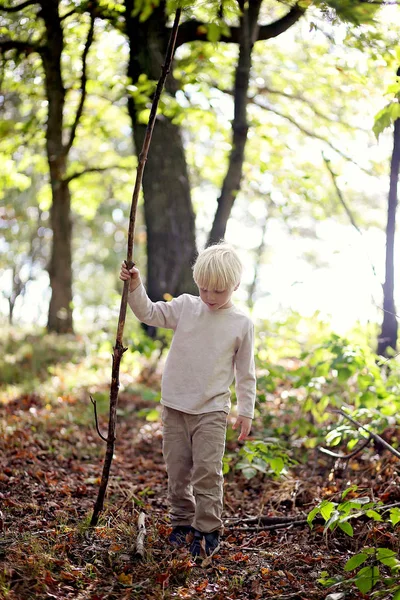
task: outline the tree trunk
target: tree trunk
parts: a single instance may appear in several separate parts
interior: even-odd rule
[[[61,59],[64,43],[63,33],[58,8],[58,3],[47,0],[43,0],[41,15],[45,23],[47,39],[46,46],[42,48],[41,53],[45,75],[46,94],[48,101],[48,117],[46,129],[46,147],[52,193],[51,222],[53,235],[50,264],[48,268],[52,295],[50,301],[47,326],[48,330],[58,333],[72,332],[73,328],[72,313],[72,237],[70,192],[68,186],[63,180],[66,170],[66,157],[67,151],[63,144],[63,132],[65,93],[62,77],[61,64]]]
[[[148,158],[143,180],[145,222],[147,230],[147,290],[150,298],[154,301],[161,300],[166,292],[175,296],[185,292],[196,292],[191,269],[196,253],[195,230],[195,218],[191,202],[189,179],[180,128],[164,116],[159,115],[154,130],[152,141],[152,150]],[[165,3],[160,5],[145,22],[140,22],[138,17],[132,17],[133,4],[131,0],[126,0],[127,30],[130,42],[130,55],[128,74],[133,84],[137,83],[140,75],[145,74],[151,80],[158,79],[169,36],[169,30],[166,26]],[[130,97],[128,104],[133,127],[135,148],[141,149],[146,127],[138,122],[138,109],[134,97]],[[167,79],[166,89],[171,93],[175,91],[176,85],[171,75]]]
[[[248,299],[247,304],[251,312],[253,310],[255,302],[259,273],[262,262],[263,255],[266,245],[266,234],[268,223],[268,214],[267,212],[264,222],[262,226],[261,239],[260,243],[256,250],[255,254],[254,267],[254,274],[253,279],[249,287],[248,294]]]
[[[49,331],[60,333],[68,333],[73,331],[72,306],[72,238],[71,209],[70,192],[67,184],[56,180],[55,175],[52,176],[52,205],[50,213],[51,225],[53,234],[51,258],[48,271],[52,293],[50,302],[47,327]]]
[[[382,356],[387,356],[389,348],[396,350],[398,327],[394,298],[394,250],[395,242],[396,212],[398,200],[398,184],[400,165],[400,119],[397,119],[394,124],[394,140],[390,171],[390,183],[388,201],[388,211],[386,233],[386,263],[385,282],[383,288],[384,299],[383,300],[383,307],[384,313],[381,332],[378,341],[377,353]]]
[[[261,4],[260,0],[250,0],[248,8],[244,8],[240,22],[240,36],[239,57],[235,75],[234,98],[235,105],[234,110],[232,145],[227,173],[224,180],[216,212],[208,241],[208,245],[215,243],[224,238],[228,220],[241,183],[246,143],[248,134],[247,111],[247,100],[252,60],[251,56],[256,35],[258,17]]]
[[[195,243],[195,221],[191,203],[189,182],[183,147],[179,129],[167,119],[159,118],[155,127],[152,140],[152,151],[147,163],[143,181],[145,203],[144,208],[147,236],[148,265],[147,270],[147,291],[152,300],[160,300],[166,292],[174,296],[184,292],[195,292],[191,266],[194,262],[196,250]],[[141,147],[145,127],[135,126],[135,147]],[[168,140],[168,153],[165,147],[165,140]]]

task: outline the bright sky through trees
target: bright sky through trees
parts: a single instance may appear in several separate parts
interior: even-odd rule
[[[390,130],[377,141],[371,133],[374,117],[387,101],[383,93],[395,74],[385,49],[387,44],[393,56],[398,37],[393,18],[394,6],[380,12],[379,20],[387,29],[385,38],[376,42],[376,56],[367,52],[368,42],[345,41],[350,32],[346,25],[335,25],[315,19],[312,14],[276,39],[257,43],[255,47],[249,111],[250,124],[243,184],[228,225],[227,239],[239,248],[246,266],[245,278],[237,299],[245,304],[247,287],[253,279],[254,253],[261,240],[263,221],[268,218],[265,240],[265,251],[258,275],[255,316],[270,318],[289,308],[308,315],[318,310],[338,329],[346,329],[358,319],[380,321],[381,285],[384,278],[385,220],[388,186],[388,168],[392,142]],[[175,97],[184,111],[177,116],[182,122],[189,165],[193,200],[197,216],[198,245],[204,245],[212,220],[230,146],[230,123],[233,113],[233,100],[229,92],[237,50],[234,44],[196,44],[180,46],[177,54],[176,76],[183,87]],[[116,32],[97,32],[105,42],[97,42],[89,62],[91,77],[88,86],[88,101],[80,134],[80,144],[72,158],[78,165],[89,157],[105,156],[117,150],[128,155],[131,151],[131,131],[123,103],[124,67],[113,76],[114,63],[106,60],[118,51],[125,61],[127,57],[126,40]],[[131,161],[128,172],[115,171],[72,182],[75,218],[89,224],[111,187],[114,199],[128,203],[133,169]],[[29,283],[25,297],[16,301],[15,318],[19,321],[45,324],[48,278],[44,270],[37,281]],[[333,185],[322,159],[322,151],[331,163],[339,186],[364,233],[362,240],[338,205]],[[112,286],[114,276],[111,271],[82,271],[82,265],[76,265],[76,282],[88,276],[94,285],[102,285],[102,277]],[[112,263],[113,245],[106,238],[114,239],[120,253],[124,249],[123,222],[118,231],[102,229]],[[106,117],[101,129],[108,138],[100,143],[90,134],[96,119]],[[76,319],[80,320],[80,308],[85,304],[80,288],[75,297]],[[1,275],[0,286],[8,293],[11,273],[9,268]],[[48,209],[48,185],[39,191],[43,210]],[[342,159],[335,148],[354,159],[364,170]],[[356,32],[360,39],[368,34],[370,27],[362,26]],[[264,96],[260,90],[264,85],[278,91]],[[104,83],[110,86],[110,100],[102,96]],[[7,301],[0,297],[0,310],[7,315]],[[270,197],[275,212],[265,207]],[[339,123],[339,118],[352,125],[352,129]],[[370,260],[374,263],[378,276],[373,275]],[[120,259],[115,255],[115,272]]]

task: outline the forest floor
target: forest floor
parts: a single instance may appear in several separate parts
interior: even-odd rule
[[[99,485],[105,446],[96,433],[88,391],[83,387],[67,393],[67,371],[53,371],[51,386],[65,392],[50,395],[44,381],[33,391],[14,396],[11,387],[0,398],[0,598],[9,600],[50,599],[102,600],[127,599],[157,600],[180,599],[235,600],[274,598],[284,600],[333,600],[367,598],[350,582],[351,574],[343,571],[345,562],[365,545],[390,547],[398,551],[398,536],[383,523],[370,524],[359,520],[352,538],[338,530],[332,535],[324,535],[322,525],[290,524],[268,530],[263,523],[247,524],[249,517],[289,517],[302,521],[321,499],[338,500],[342,491],[356,483],[359,487],[357,493],[368,494],[373,500],[391,504],[400,501],[398,461],[392,454],[372,449],[341,465],[314,450],[278,481],[261,473],[248,481],[240,470],[232,468],[225,477],[225,531],[221,548],[208,565],[194,564],[187,549],[174,549],[169,546],[166,495],[167,479],[162,457],[159,407],[148,388],[126,389],[120,393],[115,457],[113,461],[105,508],[98,526],[91,529],[89,522]],[[105,433],[107,424],[107,383],[97,386],[100,428]],[[136,554],[137,524],[139,512],[146,514],[145,556],[141,558]],[[338,579],[337,585],[327,589],[322,582],[329,577]],[[226,451],[234,452],[238,442],[231,438]],[[256,420],[253,435],[256,439],[259,425]],[[382,591],[380,598],[393,598]]]

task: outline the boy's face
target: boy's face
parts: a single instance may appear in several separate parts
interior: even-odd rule
[[[231,298],[233,291],[237,289],[238,285],[234,287],[223,290],[218,290],[203,288],[199,286],[199,292],[201,300],[203,301],[210,310],[214,311],[231,307],[232,303]]]

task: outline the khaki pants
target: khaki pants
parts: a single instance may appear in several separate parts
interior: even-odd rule
[[[222,529],[223,486],[222,460],[224,455],[227,417],[226,412],[220,411],[196,415],[186,413],[163,406],[163,452],[168,474],[168,500],[170,504],[170,518],[172,526],[183,525],[191,525],[199,531],[206,533]]]

